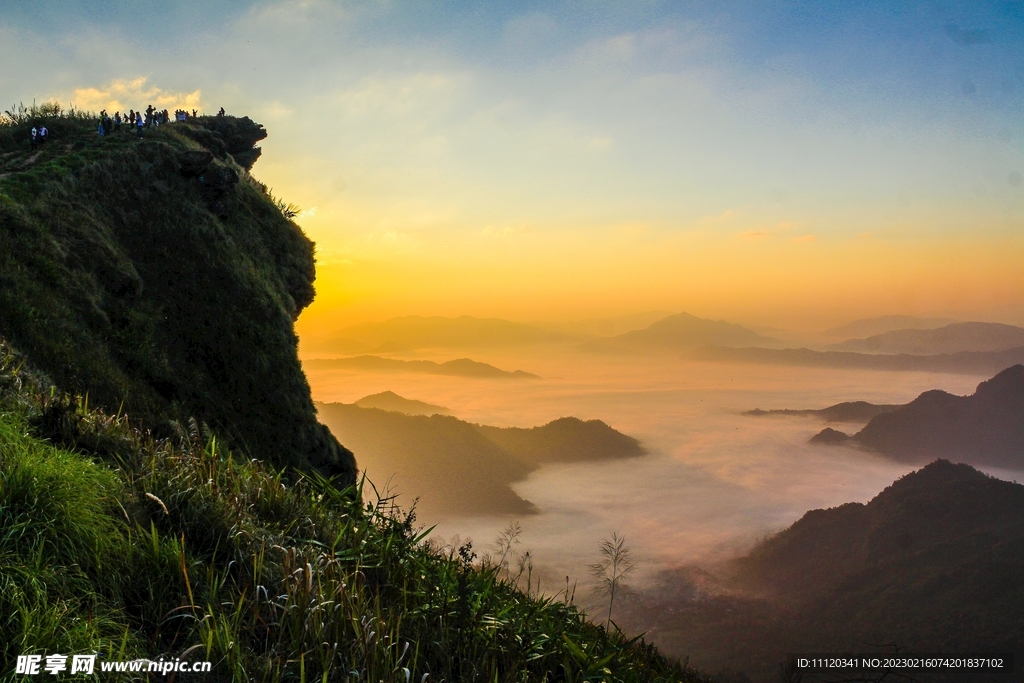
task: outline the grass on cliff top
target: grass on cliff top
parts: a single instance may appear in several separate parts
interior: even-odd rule
[[[522,592],[495,568],[474,563],[470,548],[442,549],[424,542],[413,521],[385,499],[370,504],[316,476],[291,480],[254,461],[239,461],[195,426],[181,442],[157,441],[133,428],[126,417],[106,414],[51,392],[40,392],[7,347],[0,347],[0,681],[13,680],[16,655],[100,653],[107,660],[177,658],[213,661],[213,674],[202,674],[202,681],[662,681],[701,681],[699,673],[662,658],[651,645],[593,624],[563,596],[547,598]]]
[[[355,461],[317,420],[309,388],[298,359],[294,320],[314,298],[314,245],[288,216],[295,214],[246,171],[260,153],[255,145],[267,132],[247,117],[204,117],[143,130],[142,140],[125,124],[120,132],[99,136],[95,117],[43,107],[0,119],[0,335],[21,351],[65,393],[89,395],[94,404],[109,411],[123,410],[160,436],[173,436],[190,416],[207,424],[236,452],[265,461],[355,479]],[[29,129],[44,123],[50,131],[48,142],[32,150]]]

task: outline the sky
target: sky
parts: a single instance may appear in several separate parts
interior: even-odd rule
[[[270,131],[254,173],[280,197],[304,209],[296,220],[318,245],[318,299],[298,322],[302,335],[402,315],[474,315],[526,320],[579,319],[658,309],[755,324],[819,329],[860,317],[904,313],[1024,323],[1024,2],[457,2],[224,1],[215,3],[39,0],[0,2],[0,105],[54,99],[91,110],[178,106],[250,116]]]

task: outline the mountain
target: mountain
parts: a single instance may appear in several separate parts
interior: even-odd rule
[[[417,498],[420,518],[430,520],[455,515],[525,515],[536,511],[534,505],[517,495],[510,486],[546,462],[582,462],[639,456],[645,452],[636,440],[620,433],[598,420],[582,421],[575,418],[563,418],[535,428],[501,428],[474,424],[445,415],[413,416],[349,404],[318,404],[320,417],[338,438],[348,444],[358,455],[361,465],[374,481],[381,482],[393,476],[401,504],[408,506]]]
[[[995,323],[968,322],[952,324],[936,329],[904,329],[891,331],[861,339],[849,339],[841,343],[827,347],[832,350],[868,353],[929,355],[951,353],[1001,351],[1015,348],[1024,347],[1024,328]]]
[[[153,430],[155,436],[180,438],[192,417],[246,456],[306,469],[313,467],[351,482],[356,479],[354,458],[317,420],[309,389],[298,358],[294,321],[314,299],[314,245],[286,215],[267,187],[248,174],[267,131],[246,117],[201,117],[185,124],[146,129],[143,139],[126,132],[99,137],[95,122],[79,117],[51,117],[50,141],[34,152],[27,148],[28,122],[0,127],[0,334],[62,391],[88,395],[90,405],[131,415],[137,425]]]
[[[686,313],[681,313],[660,320],[640,330],[636,330],[609,338],[590,341],[580,347],[585,350],[598,352],[667,353],[677,353],[697,347],[710,345],[731,347],[757,345],[774,346],[781,343],[771,338],[762,336],[744,327],[722,321],[715,321],[699,318]]]
[[[938,390],[925,392],[908,404],[888,413],[876,416],[861,430],[851,437],[852,442],[905,462],[923,462],[936,457],[947,457],[974,464],[1019,469],[1024,468],[1024,365],[1016,365],[979,384],[973,396],[957,396]]]
[[[591,679],[597,665],[611,680],[665,683],[708,683],[709,678],[663,657],[649,644],[596,624],[575,606],[548,596],[476,558],[471,545],[431,540],[413,517],[373,494],[369,480],[355,481],[355,463],[316,416],[297,354],[293,320],[313,298],[313,245],[287,217],[295,212],[249,175],[265,131],[247,118],[218,116],[99,136],[94,115],[49,104],[0,114],[0,664],[13,681],[15,660],[31,652],[69,666],[67,652],[84,655],[97,674],[114,660],[135,670],[206,660],[202,675],[177,670],[168,681],[330,681],[369,680],[437,681]],[[29,130],[45,123],[51,134],[46,144],[29,146]]]
[[[480,378],[525,379],[538,379],[538,376],[521,370],[505,371],[490,365],[465,358],[439,363],[433,361],[417,360],[410,361],[367,355],[347,358],[313,359],[304,361],[305,366],[318,370],[341,369],[351,369],[374,372],[399,372],[420,373]]]
[[[566,335],[525,324],[494,318],[485,319],[468,316],[454,318],[438,317],[405,316],[378,322],[368,322],[344,328],[329,339],[312,339],[307,343],[310,351],[321,353],[363,353],[381,349],[420,349],[427,348],[472,349],[535,345],[567,341]]]
[[[571,416],[552,421],[546,425],[530,428],[478,426],[479,431],[496,444],[522,461],[535,466],[545,462],[573,462],[596,461],[640,456],[646,453],[637,440],[619,432],[599,420],[582,421]]]
[[[635,330],[644,328],[672,314],[666,311],[649,311],[641,313],[604,318],[598,318],[561,322],[537,323],[538,327],[571,336],[584,337],[607,337],[619,335]]]
[[[1024,486],[990,477],[966,465],[939,460],[896,481],[866,504],[852,503],[825,510],[811,510],[790,527],[758,544],[750,553],[716,570],[714,575],[689,570],[668,572],[625,621],[631,628],[644,628],[667,651],[691,655],[690,663],[713,670],[725,667],[746,672],[756,681],[777,681],[779,664],[791,652],[862,652],[893,653],[895,645],[907,653],[1024,652],[1024,585],[1019,580],[1019,569],[1024,561]],[[972,676],[959,670],[945,676],[924,673],[913,678],[920,681],[1006,680]]]
[[[820,332],[820,336],[830,338],[856,338],[873,336],[895,330],[918,329],[922,330],[939,328],[958,321],[948,318],[926,318],[904,315],[889,315],[856,320],[846,324]]]
[[[446,415],[452,412],[447,408],[415,400],[405,398],[391,391],[386,391],[380,393],[366,396],[354,402],[354,405],[364,408],[373,408],[412,415],[428,415],[439,414]]]
[[[288,472],[232,452],[198,428],[181,440],[154,440],[124,414],[110,414],[59,394],[16,352],[0,340],[0,636],[0,661],[11,667],[24,652],[98,654],[99,662],[211,661],[212,669],[202,675],[172,674],[167,680],[254,681],[269,683],[352,680],[351,671],[381,673],[370,680],[457,681],[494,680],[545,681],[553,670],[575,682],[593,675],[595,660],[608,680],[659,683],[711,683],[711,679],[660,655],[651,644],[591,622],[579,608],[527,586],[493,564],[475,561],[471,544],[430,539],[415,519],[374,494],[369,481],[352,491],[311,473]]]
[[[807,416],[816,417],[827,422],[866,422],[878,415],[894,411],[903,406],[891,404],[873,404],[863,401],[853,401],[840,403],[821,409],[780,409],[766,410],[756,409],[744,412],[744,415],[753,416]]]
[[[893,355],[860,353],[839,351],[816,351],[808,349],[728,348],[709,346],[690,350],[688,357],[701,361],[768,364],[815,367],[852,368],[897,371],[921,371],[984,375],[989,375],[1012,365],[1024,362],[1024,347],[1001,351],[979,352],[965,352],[919,356],[906,354]]]

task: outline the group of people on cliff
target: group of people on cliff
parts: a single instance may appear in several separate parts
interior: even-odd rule
[[[156,127],[171,121],[171,115],[167,109],[158,110],[150,104],[144,112],[132,110],[125,114],[118,111],[111,117],[104,108],[100,113],[100,117],[97,127],[97,133],[101,138],[121,131],[123,126],[127,127],[129,131],[135,130],[138,136],[142,137],[144,128]],[[47,141],[49,132],[44,123],[31,127],[30,142],[31,148],[35,149]],[[174,113],[174,122],[184,122],[198,117],[198,112],[195,108],[190,112],[185,109],[177,109]],[[217,114],[221,117],[225,116],[225,111],[222,107]]]
[[[121,112],[115,112],[113,117],[109,116],[105,110],[100,111],[100,119],[97,129],[98,134],[102,137],[121,130],[123,125],[129,126],[129,130],[135,129],[141,138],[144,128],[156,127],[171,121],[171,117],[168,109],[158,110],[149,104],[145,112],[132,110],[122,116]],[[183,109],[179,109],[174,112],[174,120],[180,122],[186,122],[190,117],[194,118],[198,116],[197,110],[193,109],[191,113]]]

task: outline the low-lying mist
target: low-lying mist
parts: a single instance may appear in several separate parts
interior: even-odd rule
[[[364,396],[388,390],[408,398],[448,407],[456,417],[483,425],[533,427],[564,416],[603,420],[617,430],[640,440],[649,455],[617,461],[544,465],[513,486],[515,493],[537,506],[537,515],[419,518],[420,524],[437,526],[432,535],[440,540],[472,539],[476,552],[488,552],[500,532],[512,521],[521,524],[519,552],[529,549],[545,593],[564,589],[567,576],[578,583],[577,598],[587,597],[590,582],[587,565],[596,560],[598,543],[614,531],[625,536],[637,564],[634,583],[641,588],[661,570],[695,563],[711,564],[747,551],[760,538],[786,527],[810,509],[832,507],[848,502],[866,502],[912,468],[854,448],[824,448],[806,443],[823,425],[808,417],[751,418],[740,413],[753,408],[818,408],[849,400],[904,404],[925,390],[939,388],[958,394],[971,393],[981,377],[962,375],[703,363],[671,360],[591,356],[556,347],[500,352],[479,352],[473,360],[526,370],[543,378],[520,382],[409,374],[386,374],[306,367],[317,402],[353,402]],[[384,469],[367,473],[375,483],[389,480],[408,506],[416,496],[428,501],[432,492],[413,489],[401,473]],[[450,354],[419,354],[437,361],[450,360]]]

